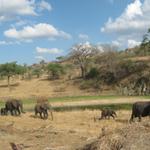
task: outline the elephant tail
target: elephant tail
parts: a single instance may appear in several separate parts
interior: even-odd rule
[[[51,112],[50,110],[51,116],[52,121],[54,119],[53,114],[52,110]]]
[[[51,116],[52,121],[54,119],[53,114],[53,109],[51,105],[49,105],[50,107],[49,108]]]

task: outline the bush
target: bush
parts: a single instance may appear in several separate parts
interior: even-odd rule
[[[87,73],[86,78],[87,79],[91,79],[98,78],[99,74],[99,72],[97,68],[91,68],[89,72]]]
[[[59,76],[65,73],[64,68],[63,66],[57,63],[50,63],[49,65],[48,63],[47,69],[49,76],[50,79],[58,79],[61,77]]]
[[[116,75],[117,73],[117,78],[120,79],[121,79],[130,75],[134,73],[140,72],[149,66],[144,62],[134,62],[130,60],[125,60],[127,61],[123,61],[118,64],[117,70]]]
[[[114,74],[114,73],[107,71],[105,72],[103,72],[100,76],[100,80],[101,80],[105,83],[109,85],[110,84],[111,84],[115,83],[116,79],[115,75]]]

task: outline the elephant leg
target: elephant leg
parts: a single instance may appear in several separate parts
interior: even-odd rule
[[[16,109],[14,110],[15,114],[14,112],[15,116],[17,116],[17,110]]]
[[[47,110],[45,110],[44,109],[43,114],[44,119],[47,119]]]
[[[37,111],[35,111],[35,116],[37,116]]]
[[[48,112],[46,110],[46,118],[48,118]]]
[[[5,115],[8,115],[8,110],[5,110]]]
[[[19,108],[17,109],[19,116],[21,113],[21,112]]]
[[[44,110],[43,115],[43,119],[46,119],[46,114]]]
[[[42,114],[42,112],[40,112],[40,118],[43,119]]]
[[[139,122],[141,122],[142,119],[140,118],[142,118],[140,114],[138,117],[139,118]]]
[[[113,114],[110,115],[114,120],[115,118]]]
[[[11,108],[10,112],[12,116],[14,115],[13,110]]]
[[[131,117],[129,122],[132,123],[130,122],[134,122],[133,121],[135,117],[136,116],[132,113]]]
[[[45,110],[43,113],[44,115],[44,119],[47,119],[47,112]]]

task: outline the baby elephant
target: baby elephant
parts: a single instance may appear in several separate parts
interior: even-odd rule
[[[7,115],[7,111],[6,108],[1,108],[0,112],[1,110],[1,115]]]
[[[102,109],[101,114],[101,118],[98,119],[106,119],[106,118],[110,119],[111,116],[114,120],[116,116],[117,118],[117,115],[115,111],[110,109]]]
[[[37,116],[37,114],[40,114],[40,118],[43,119],[47,119],[48,117],[48,110],[50,109],[50,105],[46,103],[37,103],[35,106],[34,111],[35,109],[35,116]],[[53,115],[51,111],[52,121],[53,119]]]

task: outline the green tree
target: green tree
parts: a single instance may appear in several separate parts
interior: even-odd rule
[[[94,79],[99,77],[99,72],[97,68],[91,68],[89,72],[87,73],[86,78],[89,79]]]
[[[58,79],[61,77],[59,76],[65,73],[64,71],[64,67],[61,65],[57,63],[50,63],[47,65],[47,69],[49,76],[49,78],[54,79]]]
[[[27,71],[27,69],[26,65],[22,66],[23,65],[17,65],[16,72],[18,74],[22,76],[22,79],[24,79],[24,76]]]
[[[39,67],[37,67],[32,70],[32,75],[36,75],[38,79],[42,73],[42,69]]]
[[[10,62],[12,63],[8,63],[2,64],[0,66],[0,75],[2,76],[6,76],[7,78],[8,87],[10,87],[10,78],[14,75],[20,74],[24,72],[23,70],[24,70],[22,66],[17,64],[16,62]]]

